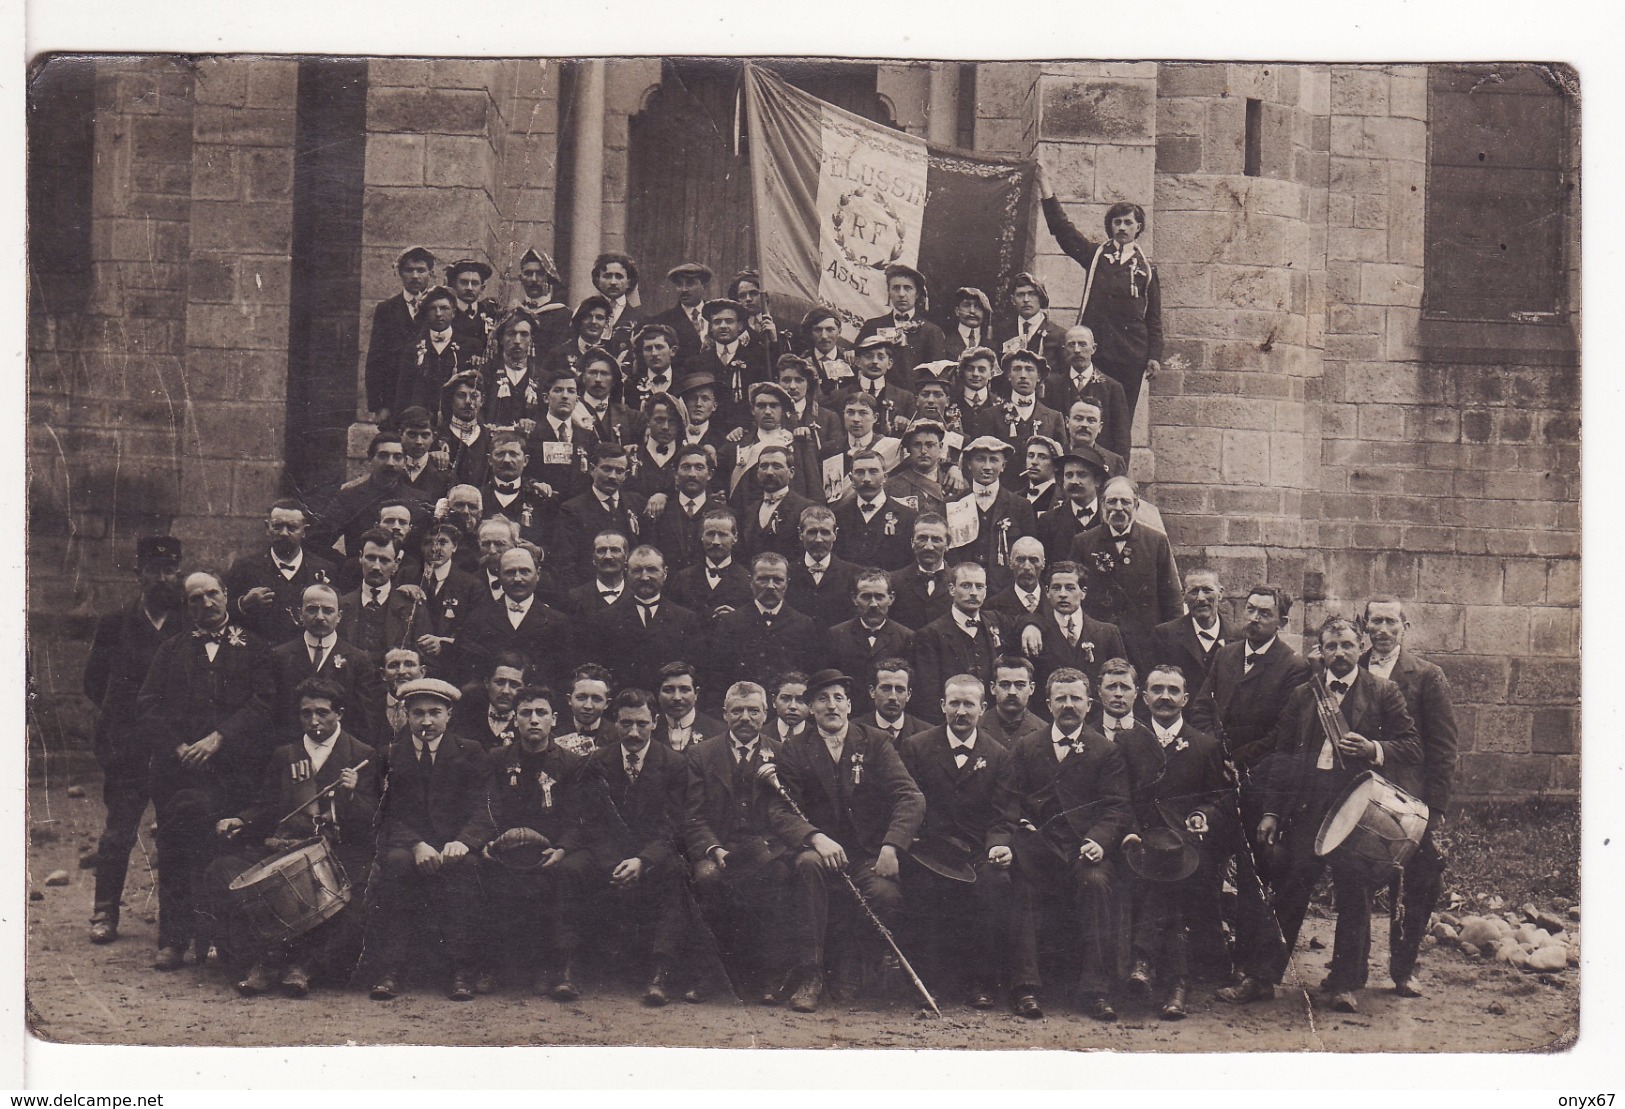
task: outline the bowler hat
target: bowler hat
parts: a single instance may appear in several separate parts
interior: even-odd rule
[[[827,668],[814,673],[808,680],[804,691],[805,697],[810,698],[820,690],[831,685],[842,685],[850,695],[854,685],[854,679],[835,668]]]
[[[735,300],[727,298],[717,298],[706,302],[701,308],[701,314],[704,319],[709,320],[718,312],[732,309],[741,321],[745,320],[748,315],[742,304]]]
[[[973,883],[977,880],[974,865],[976,852],[973,846],[959,836],[920,836],[907,848],[907,852],[914,861],[939,876],[963,883]]]
[[[137,564],[149,561],[167,560],[177,562],[182,561],[182,544],[178,538],[166,536],[148,536],[138,539],[137,548]]]
[[[752,385],[749,391],[749,402],[754,405],[758,397],[764,394],[770,394],[775,397],[787,412],[791,410],[793,402],[786,390],[776,383],[772,382],[762,382]]]
[[[551,841],[544,835],[528,827],[521,827],[511,830],[519,834],[505,841],[500,837],[491,845],[490,854],[507,869],[518,871],[528,871],[538,869],[546,860],[547,854],[552,848]]]
[[[855,345],[855,349],[860,350],[883,348],[891,349],[897,345],[897,337],[894,329],[884,328],[875,333],[860,339]]]
[[[708,386],[714,386],[716,382],[715,376],[708,372],[700,371],[686,375],[677,381],[675,390],[680,396],[697,389]]]
[[[1138,840],[1127,843],[1123,849],[1124,856],[1131,870],[1145,880],[1157,882],[1177,882],[1189,877],[1199,867],[1200,853],[1187,837],[1174,828],[1160,826],[1147,829]]]
[[[1103,481],[1109,474],[1109,468],[1102,457],[1096,449],[1086,444],[1074,444],[1063,454],[1057,460],[1057,465],[1064,467],[1064,463],[1069,460],[1081,461],[1095,470]]]

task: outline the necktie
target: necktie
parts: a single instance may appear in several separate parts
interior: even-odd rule
[[[733,746],[736,763],[741,764],[749,761],[752,756],[754,749],[754,744],[749,745],[736,743]]]
[[[712,567],[707,564],[706,573],[708,583],[711,588],[715,588],[720,583],[721,577],[721,570]]]
[[[981,626],[981,621],[973,619],[971,620],[966,620],[963,625],[973,636]]]
[[[365,603],[364,608],[369,611],[376,611],[381,608],[381,601],[376,589],[368,588],[368,598]]]
[[[312,645],[310,648],[310,653],[313,670],[320,670],[321,665],[325,654],[324,648],[320,645]]]
[[[638,606],[642,623],[646,627],[651,623],[656,611],[656,607],[652,605],[647,605],[640,603]]]
[[[686,514],[689,518],[693,518],[696,514],[698,510],[698,502],[694,500],[685,500],[684,505],[684,509]]]
[[[627,756],[627,760],[626,771],[629,782],[635,783],[639,775],[640,763],[640,755],[632,754]]]
[[[950,739],[950,744],[956,764],[956,768],[963,769],[969,758],[972,743]]]
[[[521,602],[509,601],[508,606],[508,610],[512,613],[523,614],[525,610],[524,606]]]
[[[1198,630],[1198,636],[1199,640],[1202,645],[1204,653],[1210,653],[1213,648],[1216,644],[1216,637],[1207,631]]]
[[[1077,646],[1079,632],[1077,621],[1075,616],[1068,616],[1066,626],[1066,636],[1069,644],[1073,646]]]
[[[419,765],[426,769],[432,768],[433,762],[433,754],[426,744],[420,747],[418,754]]]
[[[497,492],[504,495],[513,495],[518,493],[520,489],[519,483],[506,483],[498,482],[495,487]]]
[[[422,586],[425,593],[432,599],[438,592],[439,582],[432,569],[425,570]]]
[[[815,586],[821,586],[822,578],[825,571],[823,567],[813,567],[809,570]]]

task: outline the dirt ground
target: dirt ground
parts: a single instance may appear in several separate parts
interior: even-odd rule
[[[515,988],[465,1004],[447,1002],[434,982],[418,982],[393,1003],[372,1002],[363,991],[318,990],[305,1000],[236,997],[221,967],[189,967],[167,975],[150,969],[156,935],[151,836],[145,829],[132,865],[119,941],[95,947],[86,938],[92,899],[92,872],[76,869],[82,848],[93,846],[102,822],[98,782],[89,781],[82,797],[69,798],[66,783],[30,790],[29,889],[43,895],[27,906],[26,985],[30,1028],[42,1039],[79,1044],[260,1046],[369,1044],[512,1045],[618,1045],[757,1048],[1061,1049],[1142,1052],[1318,1051],[1491,1052],[1550,1050],[1571,1041],[1578,1027],[1579,971],[1540,976],[1467,960],[1454,949],[1427,949],[1417,983],[1427,996],[1406,1001],[1389,992],[1385,971],[1387,920],[1374,919],[1372,986],[1362,995],[1359,1015],[1326,1011],[1314,989],[1330,962],[1331,921],[1311,915],[1283,988],[1274,1001],[1237,1009],[1214,1001],[1208,988],[1193,992],[1189,1019],[1166,1024],[1147,1005],[1120,1004],[1121,1021],[1103,1026],[1069,1010],[1060,997],[1045,997],[1046,1020],[1028,1023],[1006,1010],[983,1012],[945,1003],[941,1020],[921,1013],[913,1003],[826,1005],[813,1016],[723,1000],[646,1009],[629,986],[607,986],[570,1005],[532,997]],[[58,868],[68,870],[69,885],[47,888],[44,878]]]

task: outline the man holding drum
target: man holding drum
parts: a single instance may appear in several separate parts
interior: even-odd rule
[[[204,880],[227,915],[227,956],[253,964],[236,988],[245,997],[267,992],[278,980],[289,997],[307,996],[313,969],[327,972],[336,983],[346,981],[359,951],[361,907],[373,850],[373,824],[378,802],[378,783],[373,749],[341,728],[347,705],[345,689],[329,676],[307,677],[294,691],[302,734],[298,741],[276,748],[266,769],[261,795],[254,805],[216,823],[215,834],[237,845],[209,866]],[[349,907],[307,929],[274,936],[258,934],[247,914],[238,910],[245,899],[262,896],[242,883],[246,871],[272,857],[308,844],[312,839],[322,839],[340,866],[338,885],[322,885],[318,899],[342,898],[348,890]],[[283,902],[270,905],[282,919],[294,919],[321,906],[288,894],[296,885],[290,881],[278,892]],[[298,868],[304,861],[289,859],[287,866]]]
[[[1357,1012],[1355,992],[1364,987],[1368,976],[1372,880],[1335,852],[1324,858],[1316,853],[1317,832],[1353,781],[1368,769],[1387,776],[1421,762],[1421,745],[1402,693],[1394,683],[1358,668],[1362,639],[1354,620],[1333,614],[1320,626],[1318,642],[1324,682],[1317,676],[1293,691],[1271,736],[1271,749],[1279,756],[1263,799],[1264,813],[1258,828],[1258,840],[1269,845],[1285,840],[1288,871],[1277,884],[1274,908],[1286,940],[1285,954],[1291,954],[1320,874],[1331,865],[1337,921],[1330,973],[1323,983],[1332,1011]]]

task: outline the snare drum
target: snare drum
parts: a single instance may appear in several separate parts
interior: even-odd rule
[[[1332,861],[1351,870],[1374,883],[1387,880],[1394,868],[1403,867],[1419,848],[1429,820],[1428,806],[1377,773],[1368,770],[1357,777],[1336,801],[1322,823],[1315,840],[1315,855],[1323,857],[1335,855]]]
[[[252,866],[230,883],[229,892],[233,905],[257,935],[267,941],[284,941],[300,936],[339,913],[351,899],[350,883],[325,840],[318,837]]]

